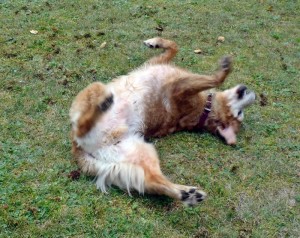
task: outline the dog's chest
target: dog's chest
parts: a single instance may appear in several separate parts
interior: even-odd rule
[[[118,143],[124,138],[131,134],[141,131],[143,117],[141,113],[141,108],[135,107],[133,102],[119,95],[120,96],[115,96],[115,100],[113,105],[111,109],[106,112],[96,123],[94,127],[82,138],[77,138],[78,145],[82,147],[86,152],[92,153],[99,148]]]

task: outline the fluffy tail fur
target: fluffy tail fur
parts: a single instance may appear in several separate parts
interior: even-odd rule
[[[123,161],[124,162],[114,162],[104,161],[107,159],[103,157],[103,161],[98,160],[91,154],[87,153],[83,151],[77,152],[75,157],[79,168],[80,168],[83,173],[91,176],[95,176],[96,185],[102,192],[106,193],[108,188],[112,185],[118,186],[120,188],[127,191],[130,195],[130,191],[135,190],[139,192],[140,194],[144,194],[144,189],[145,177],[143,168],[137,165]],[[105,151],[101,153],[106,154]]]

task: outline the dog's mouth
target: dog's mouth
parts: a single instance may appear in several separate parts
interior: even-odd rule
[[[236,134],[232,126],[225,127],[219,126],[217,128],[217,135],[221,138],[227,143],[225,144],[231,145],[235,145],[237,142]]]
[[[226,144],[231,145],[235,145],[237,142],[237,131],[238,133],[240,123],[244,120],[244,109],[249,106],[255,102],[256,96],[254,92],[250,90],[244,85],[238,85],[231,89],[224,91],[224,94],[227,100],[227,105],[230,112],[232,116],[228,118],[226,122],[221,125],[217,126],[217,133],[221,138],[225,140]]]

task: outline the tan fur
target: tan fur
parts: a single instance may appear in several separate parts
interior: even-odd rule
[[[74,105],[70,108],[75,111],[81,114],[79,119],[77,122],[77,124],[75,132],[78,137],[80,137],[87,133],[92,127],[94,123],[98,118],[101,114],[101,113],[97,108],[100,102],[104,101],[104,99],[108,96],[105,87],[102,83],[98,82],[97,82],[90,85],[84,90],[79,93],[74,101]]]
[[[160,38],[153,38],[144,42],[148,47],[165,49],[163,53],[152,58],[139,68],[128,75],[119,78],[106,85],[99,83],[93,83],[79,93],[73,102],[70,111],[70,116],[72,124],[72,152],[80,169],[87,175],[97,176],[97,185],[102,191],[106,192],[106,186],[115,185],[130,192],[131,188],[141,193],[149,193],[166,195],[190,205],[194,205],[203,200],[206,194],[202,191],[190,186],[178,185],[171,182],[165,177],[161,171],[157,154],[153,146],[144,142],[142,137],[158,137],[182,130],[194,130],[197,126],[205,105],[208,92],[207,90],[221,85],[231,70],[231,62],[229,58],[224,58],[218,71],[212,75],[199,75],[177,67],[168,62],[176,55],[178,48],[174,42]],[[234,128],[234,133],[238,131],[241,122],[234,113],[239,109],[237,102],[236,89],[232,89],[225,92],[218,92],[214,94],[211,112],[205,124],[205,129],[215,134],[219,131],[230,144],[235,143],[235,139],[227,139],[226,128]],[[250,96],[248,105],[253,99]],[[233,130],[228,130],[231,134]]]

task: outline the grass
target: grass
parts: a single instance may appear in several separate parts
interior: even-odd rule
[[[109,1],[82,0],[78,1],[11,1],[1,0],[0,5],[1,33],[0,38],[0,93],[1,97],[0,138],[0,237],[298,237],[300,233],[300,188],[299,183],[300,159],[300,109],[299,60],[300,56],[299,3],[293,0],[279,1],[212,1],[208,0],[170,1],[127,1],[123,0]],[[196,72],[211,73],[217,66],[217,62],[223,55],[232,54],[234,58],[234,70],[222,89],[242,82],[255,90],[258,96],[257,103],[246,111],[246,119],[236,147],[230,147],[208,134],[179,133],[153,142],[159,151],[162,169],[174,182],[201,186],[209,195],[208,200],[196,208],[186,208],[179,203],[164,197],[129,195],[113,187],[107,195],[96,190],[91,178],[83,177],[73,181],[68,175],[76,168],[70,153],[68,111],[72,100],[79,90],[95,80],[106,82],[139,66],[154,53],[142,45],[142,41],[158,35],[175,40],[182,47],[175,61],[179,65]],[[201,47],[203,54],[197,56],[193,51]],[[225,36],[225,42],[217,43],[218,36]],[[37,30],[39,34],[31,34],[29,30]],[[103,42],[107,43],[105,47],[100,47]]]

